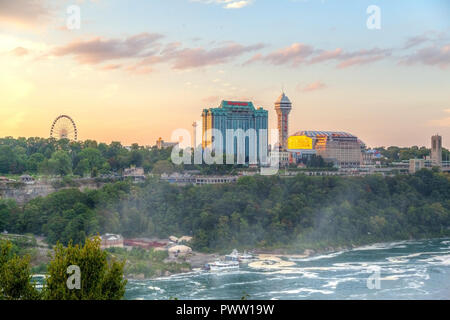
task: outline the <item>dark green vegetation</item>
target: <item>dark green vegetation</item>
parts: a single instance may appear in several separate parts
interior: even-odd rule
[[[236,248],[271,248],[288,247],[294,250],[309,248],[324,248],[404,239],[446,236],[450,235],[450,180],[448,175],[434,171],[424,169],[414,175],[401,175],[386,177],[375,175],[364,177],[311,177],[300,175],[290,178],[254,176],[240,178],[236,184],[181,187],[160,182],[156,179],[151,179],[140,185],[123,182],[105,185],[102,189],[83,192],[76,189],[67,189],[29,202],[22,208],[9,201],[0,201],[0,226],[12,233],[31,233],[46,236],[51,244],[60,241],[65,244],[72,240],[76,243],[82,242],[85,236],[100,233],[119,233],[127,237],[147,236],[165,238],[171,235],[194,235],[193,249],[208,251]]]
[[[425,158],[425,156],[430,156],[431,152],[429,148],[415,146],[411,147],[400,147],[392,146],[387,148],[383,147],[375,148],[376,150],[380,151],[381,155],[387,158],[382,161],[387,163],[399,161],[408,160],[414,158],[419,158],[417,159]],[[450,159],[450,153],[448,149],[443,148],[442,152],[443,160]]]
[[[124,262],[119,262],[113,258],[108,258],[108,254],[100,249],[100,239],[87,239],[84,246],[70,245],[66,248],[61,245],[55,246],[53,256],[48,267],[48,272],[42,290],[38,290],[31,278],[30,256],[20,257],[14,253],[13,246],[10,241],[0,241],[0,300],[17,300],[21,299],[32,300],[111,300],[120,299],[124,296],[126,282],[123,278],[123,272]],[[80,288],[69,289],[67,283],[71,274],[67,272],[69,266],[78,266],[80,271]]]
[[[0,139],[0,174],[23,174],[21,173],[52,175],[67,175],[74,174],[80,176],[90,175],[94,177],[100,174],[107,174],[111,172],[118,172],[133,165],[143,167],[147,173],[154,169],[156,171],[168,164],[173,171],[173,166],[169,161],[172,149],[145,148],[134,143],[129,150],[116,141],[108,145],[91,140],[87,140],[83,142],[76,142],[65,139],[60,140],[39,138],[17,138],[8,137]]]
[[[105,250],[119,260],[126,261],[125,270],[125,275],[134,276],[142,275],[146,278],[168,274],[178,273],[191,270],[190,264],[184,262],[168,261],[168,252],[164,250],[160,251],[152,249],[147,250],[139,248],[134,248],[129,251],[123,248],[110,248]]]

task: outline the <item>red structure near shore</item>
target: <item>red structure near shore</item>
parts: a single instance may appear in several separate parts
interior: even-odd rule
[[[154,248],[163,247],[167,245],[167,243],[163,242],[152,241],[148,241],[136,239],[126,239],[124,240],[124,244],[125,246],[140,247],[145,249]]]

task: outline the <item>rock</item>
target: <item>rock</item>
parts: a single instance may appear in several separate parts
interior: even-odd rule
[[[145,275],[142,273],[136,275],[135,274],[134,279],[139,280],[143,280],[145,279]]]
[[[168,271],[165,271],[164,275],[166,276],[170,276],[172,274]]]
[[[315,253],[315,251],[310,249],[306,249],[303,254],[307,256],[309,256]]]

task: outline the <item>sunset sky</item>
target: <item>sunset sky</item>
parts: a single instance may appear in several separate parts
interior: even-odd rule
[[[40,0],[0,0],[0,136],[48,136],[52,121],[60,114],[68,114],[76,121],[80,140],[93,139],[106,142],[119,141],[127,145],[135,142],[151,146],[159,136],[168,141],[174,129],[183,128],[190,130],[193,120],[201,121],[201,109],[218,106],[221,100],[249,100],[269,110],[269,127],[276,127],[274,103],[283,88],[293,104],[290,120],[290,134],[300,130],[330,130],[347,131],[358,136],[369,146],[429,146],[431,134],[442,134],[444,147],[450,147],[450,0],[390,0],[384,1],[370,0],[109,0],[60,1]],[[369,5],[377,5],[381,10],[381,30],[369,30],[365,24],[369,16],[365,11]],[[67,24],[69,5],[77,5],[81,10],[80,29],[68,30]]]

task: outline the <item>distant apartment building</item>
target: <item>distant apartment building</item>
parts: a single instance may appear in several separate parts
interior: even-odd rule
[[[291,153],[287,151],[280,151],[274,150],[269,153],[270,163],[272,164],[276,164],[278,161],[279,166],[282,167],[288,166],[290,162],[291,158]]]
[[[180,185],[195,184],[193,185],[216,184],[234,183],[238,180],[238,176],[209,176],[195,175],[191,175],[187,173],[182,174],[180,173],[174,173],[169,175],[165,173],[161,175],[161,180],[164,181]]]
[[[145,180],[146,177],[145,176],[144,169],[141,167],[135,167],[133,166],[129,168],[125,168],[123,172],[123,177],[126,178],[130,178],[135,181],[140,181]]]
[[[379,163],[382,157],[380,151],[373,149],[370,149],[362,151],[362,164],[365,165],[371,165]]]
[[[426,160],[424,159],[410,159],[409,162],[409,173],[412,174],[413,174],[422,169],[426,167]]]
[[[160,137],[156,142],[156,147],[159,149],[164,149],[172,147],[176,147],[174,146],[178,145],[178,142],[166,142]]]
[[[204,109],[202,113],[202,148],[212,150],[217,152],[221,151],[225,154],[229,154],[238,155],[238,146],[242,146],[239,153],[245,158],[247,164],[252,156],[258,163],[261,158],[260,151],[265,152],[263,160],[267,156],[268,136],[267,130],[268,128],[268,111],[260,107],[256,109],[252,102],[230,101],[222,101],[218,108],[214,108]],[[255,136],[251,137],[247,134],[249,129],[254,129]],[[214,131],[219,132],[221,136],[215,137]]]

